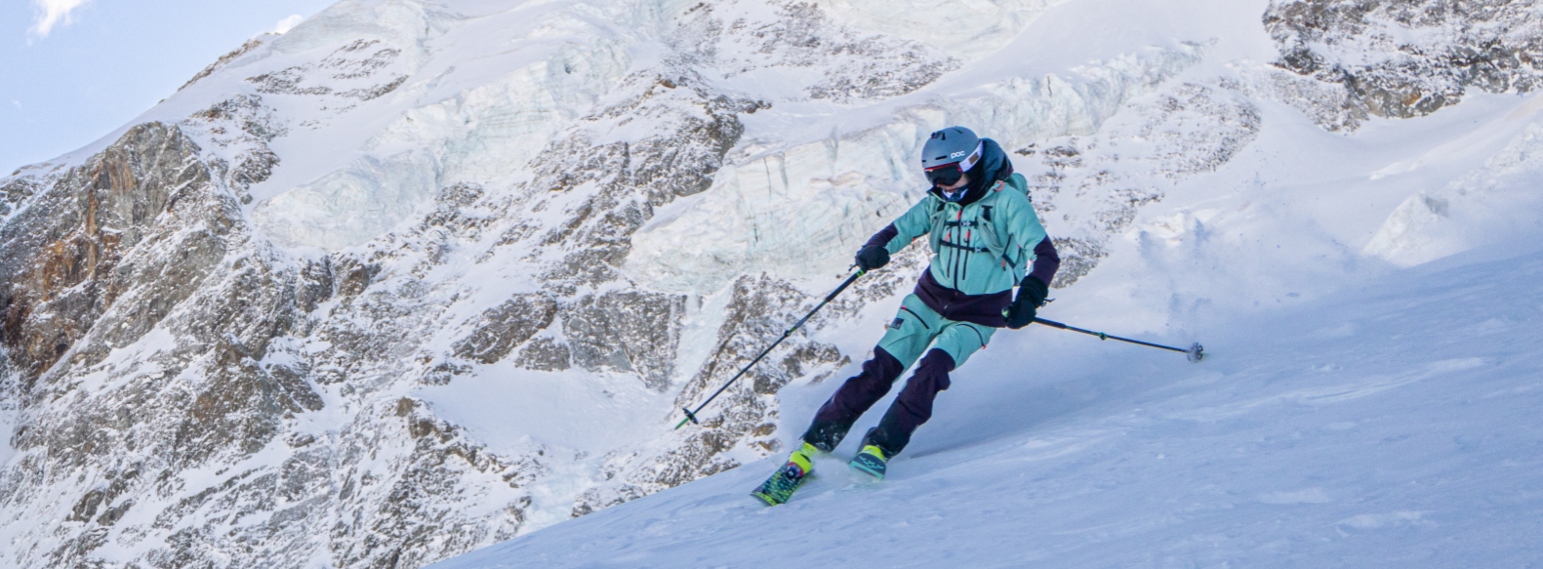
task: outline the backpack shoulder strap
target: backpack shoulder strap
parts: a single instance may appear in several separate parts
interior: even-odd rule
[[[1027,180],[1022,174],[1014,173],[1003,182],[1003,188],[1010,188],[1027,197],[1030,197],[1027,185]]]
[[[1005,232],[1002,228],[997,226],[993,219],[993,210],[1000,207],[996,202],[1003,191],[1021,192],[1021,186],[1025,181],[1021,175],[1015,173],[1006,181],[1001,181],[995,184],[987,197],[980,202],[981,212],[980,219],[988,225],[981,233],[987,248],[993,256],[1001,258],[1007,266],[1017,266],[1021,260],[1012,254],[1011,248],[1017,238],[1010,234],[1000,234]],[[1013,181],[1021,185],[1012,185]]]

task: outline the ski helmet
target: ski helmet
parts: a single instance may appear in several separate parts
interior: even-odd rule
[[[928,179],[935,185],[947,186],[957,183],[960,177],[979,162],[983,154],[983,143],[979,137],[968,128],[953,126],[932,133],[922,150],[922,165]]]

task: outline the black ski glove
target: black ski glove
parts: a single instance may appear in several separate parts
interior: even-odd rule
[[[1007,309],[1006,322],[1008,327],[1015,330],[1023,328],[1033,322],[1037,314],[1037,308],[1043,304],[1048,294],[1048,285],[1034,276],[1026,276],[1021,282],[1017,296]]]
[[[879,246],[868,246],[861,249],[856,255],[856,263],[861,270],[866,271],[874,270],[882,267],[888,263],[890,259],[890,255],[885,247]]]

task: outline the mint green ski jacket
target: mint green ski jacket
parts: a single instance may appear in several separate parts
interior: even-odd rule
[[[996,181],[979,200],[963,206],[946,201],[931,191],[891,225],[896,233],[883,245],[892,256],[918,238],[927,235],[933,254],[928,272],[936,284],[969,296],[996,295],[1010,290],[1022,280],[1030,263],[1036,259],[1035,248],[1048,237],[1026,194],[1026,181],[1021,174],[1014,173],[1004,181]]]

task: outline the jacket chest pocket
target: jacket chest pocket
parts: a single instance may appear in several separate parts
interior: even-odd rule
[[[992,228],[977,217],[966,217],[957,210],[950,213],[955,217],[936,220],[934,225],[935,233],[938,239],[934,244],[934,249],[941,252],[940,247],[957,250],[954,252],[977,253],[989,252],[989,247],[982,246],[989,240],[988,234]]]

